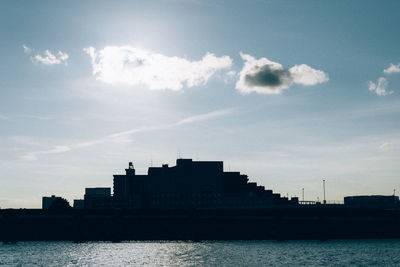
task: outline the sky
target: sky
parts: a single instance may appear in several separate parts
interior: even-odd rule
[[[85,187],[112,187],[112,174],[122,174],[131,160],[139,173],[146,173],[148,166],[175,165],[176,157],[224,161],[225,171],[238,171],[248,175],[250,180],[289,197],[300,196],[304,187],[305,200],[323,200],[322,180],[326,180],[326,197],[328,201],[342,201],[344,196],[375,194],[392,195],[394,189],[400,190],[400,38],[399,1],[321,1],[255,0],[251,1],[191,0],[129,1],[19,1],[3,0],[0,6],[0,208],[41,208],[41,196],[58,195],[72,201],[83,197]]]

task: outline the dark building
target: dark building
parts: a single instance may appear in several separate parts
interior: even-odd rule
[[[63,197],[58,197],[54,195],[50,196],[52,197],[45,197],[47,196],[42,197],[42,209],[49,209],[56,200],[61,200],[62,198]]]
[[[381,209],[390,208],[398,208],[400,203],[399,202],[399,197],[397,196],[391,195],[387,196],[381,195],[363,195],[361,196],[350,196],[344,197],[344,205],[348,207],[369,208],[377,208]]]
[[[137,175],[131,162],[130,163],[125,175],[114,175],[114,185],[113,206],[124,208],[141,208],[164,209],[189,208],[265,208],[274,205],[287,205],[298,204],[298,199],[293,199],[290,201],[286,198],[281,198],[279,194],[274,194],[271,190],[267,190],[262,186],[258,186],[256,183],[248,182],[248,177],[238,172],[223,172],[223,161],[194,161],[191,159],[177,159],[176,166],[170,167],[166,164],[161,167],[149,167],[147,175]]]
[[[85,203],[86,202],[82,199],[75,199],[73,203],[73,208],[76,209],[83,209],[85,206],[84,202]]]
[[[110,188],[97,187],[95,188],[87,188],[85,189],[84,202],[84,207],[87,208],[91,209],[104,208],[110,208],[112,207],[112,203],[111,190]]]

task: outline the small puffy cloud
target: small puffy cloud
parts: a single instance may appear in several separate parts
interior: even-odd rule
[[[53,54],[48,50],[46,50],[43,55],[40,55],[38,54],[32,57],[32,61],[36,62],[37,63],[42,63],[46,65],[54,65],[64,63],[66,63],[66,61],[69,57],[67,53],[64,53],[60,51],[55,55]]]
[[[328,75],[324,72],[323,71],[314,69],[309,66],[305,64],[300,64],[302,65],[296,65],[289,69],[289,73],[290,72],[293,79],[294,83],[296,83],[308,86],[316,85],[317,84],[326,82],[329,80]]]
[[[393,64],[390,64],[390,66],[382,71],[386,74],[400,73],[400,63],[396,64],[397,65]]]
[[[383,96],[394,93],[392,92],[394,91],[387,91],[387,87],[388,83],[387,79],[383,77],[380,77],[376,83],[369,81],[368,84],[369,90],[375,93],[380,96]]]
[[[32,49],[25,45],[23,45],[24,53],[29,54],[32,52]]]
[[[388,151],[392,149],[392,144],[390,143],[383,143],[383,144],[379,146],[379,149],[383,151]]]
[[[215,73],[221,70],[230,68],[232,64],[232,59],[228,56],[218,57],[211,53],[207,53],[200,61],[190,61],[184,58],[168,56],[132,46],[108,46],[98,51],[92,47],[85,48],[84,51],[91,57],[91,61],[93,73],[97,80],[111,84],[143,85],[154,90],[162,89],[179,90],[184,86],[191,87],[206,83]]]
[[[236,85],[236,89],[237,89],[244,93],[249,93],[254,91],[259,93],[270,94],[280,94],[283,90],[288,88],[293,84],[300,84],[308,86],[329,81],[328,75],[322,71],[314,69],[309,66],[304,64],[296,65],[289,69],[284,68],[280,63],[274,62],[266,58],[256,59],[250,55],[242,53],[239,53],[244,61],[244,65],[239,75],[239,79]]]
[[[67,53],[60,51],[57,52],[57,54],[54,54],[48,50],[44,50],[46,51],[41,55],[38,53],[34,53],[36,52],[32,49],[25,45],[23,45],[24,53],[31,55],[31,61],[34,63],[41,63],[47,65],[56,65],[64,63],[66,66],[69,56]]]

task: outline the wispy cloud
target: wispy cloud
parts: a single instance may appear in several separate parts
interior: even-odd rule
[[[379,146],[379,149],[383,151],[388,151],[392,149],[392,144],[390,143],[383,143],[383,144]]]
[[[53,119],[51,117],[35,115],[25,114],[22,114],[18,115],[14,115],[10,116],[0,115],[0,120],[9,120],[17,118],[35,119],[36,120],[49,120]]]
[[[32,138],[27,136],[12,136],[11,139],[13,142],[24,145],[31,146],[40,146],[44,147],[45,145],[39,142],[38,142]]]
[[[234,112],[234,109],[232,108],[227,108],[229,109],[224,109],[218,110],[203,114],[188,117],[179,121],[172,125],[180,125],[192,123],[202,121],[211,119],[223,116],[228,115]]]
[[[29,54],[33,51],[32,49],[25,45],[23,45],[24,53]]]
[[[375,93],[380,96],[386,96],[386,95],[394,93],[393,91],[387,91],[388,82],[386,78],[382,77],[380,77],[376,83],[375,83],[371,81],[368,82],[368,86],[369,90]]]
[[[0,113],[0,120],[9,120],[9,117],[8,117],[4,115],[1,115]]]
[[[167,129],[197,122],[209,120],[228,115],[234,112],[234,108],[227,108],[213,111],[208,113],[188,117],[173,123],[154,126],[150,126],[138,128],[131,129],[124,131],[111,134],[104,137],[74,144],[70,145],[61,145],[52,147],[51,149],[31,152],[24,154],[20,159],[29,160],[36,160],[39,156],[43,155],[52,154],[56,154],[66,152],[77,149],[94,146],[102,143],[109,142],[129,142],[128,136],[138,133],[144,132]]]
[[[200,61],[191,61],[187,59],[174,56],[173,57],[132,46],[107,46],[97,52],[93,46],[83,49],[91,58],[93,73],[97,80],[110,84],[144,85],[150,89],[157,90],[161,89],[180,90],[185,86],[191,87],[204,84],[218,71],[224,69],[229,69],[232,64],[232,59],[228,56],[218,57],[211,53],[207,53]]]
[[[329,79],[328,75],[323,71],[314,69],[307,65],[306,64],[296,65],[288,69],[284,68],[280,63],[274,62],[266,58],[256,59],[250,55],[242,53],[239,53],[244,61],[244,66],[239,74],[239,78],[235,88],[244,93],[256,92],[266,94],[279,94],[284,90],[288,88],[293,84],[301,84],[307,86],[315,85],[321,83],[327,82]]]
[[[386,74],[400,73],[400,63],[396,64],[390,64],[390,66],[382,71]]]
[[[35,50],[25,45],[23,45],[24,52],[29,55],[31,55],[30,57],[32,62],[35,63],[41,63],[45,65],[56,65],[64,63],[66,65],[67,65],[67,61],[69,57],[70,56],[66,53],[61,51],[59,51],[55,54],[54,54],[49,50],[45,50],[43,54],[36,53]]]
[[[48,150],[45,150],[33,152],[29,152],[22,156],[21,159],[28,160],[35,160],[41,155],[51,154],[55,154],[70,151],[71,149],[71,147],[67,146],[54,146],[54,147]]]
[[[32,115],[26,114],[22,114],[24,115],[17,115],[17,117],[32,119],[43,120],[51,120],[51,118],[50,117],[42,116]]]

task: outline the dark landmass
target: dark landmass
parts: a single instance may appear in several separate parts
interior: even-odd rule
[[[269,240],[312,239],[320,240],[360,238],[400,238],[400,210],[365,209],[361,208],[347,208],[340,205],[314,205],[298,207],[282,207],[259,210],[142,210],[119,210],[115,209],[105,210],[50,210],[28,209],[14,209],[0,210],[0,239],[4,242],[35,240],[69,240],[77,242],[102,240],[115,242],[127,240]]]

